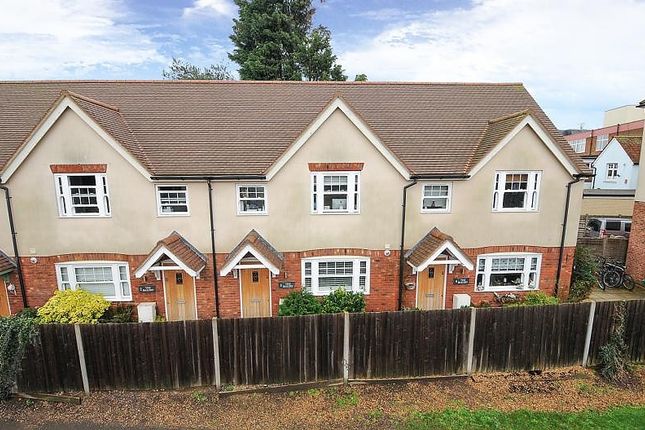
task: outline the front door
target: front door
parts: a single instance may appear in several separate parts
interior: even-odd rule
[[[268,269],[260,268],[262,269],[241,269],[241,283],[242,305],[242,317],[266,317],[271,316],[270,289],[270,274]]]
[[[444,303],[444,291],[445,265],[433,265],[435,266],[430,266],[418,274],[417,299],[417,308],[424,310],[443,309]]]
[[[0,317],[10,316],[10,311],[7,291],[5,283],[0,276]]]
[[[196,319],[195,299],[194,282],[194,278],[183,271],[164,271],[165,282],[166,304],[167,308],[166,317],[168,321],[187,320],[191,320]]]

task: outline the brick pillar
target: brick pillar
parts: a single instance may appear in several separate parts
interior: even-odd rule
[[[627,272],[632,275],[636,281],[640,281],[645,280],[645,202],[641,201],[636,201],[634,206],[632,224],[628,247],[627,260]]]

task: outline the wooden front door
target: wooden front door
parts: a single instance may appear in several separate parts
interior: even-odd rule
[[[435,266],[430,266],[418,274],[417,290],[417,308],[424,310],[443,309],[444,303],[444,291],[445,273],[446,265],[433,265]]]
[[[271,316],[270,289],[270,273],[268,269],[241,269],[241,283],[242,305],[242,317],[266,317]]]
[[[168,321],[187,320],[191,320],[196,319],[195,299],[194,278],[189,275],[185,272],[181,271],[164,271],[165,283],[166,305],[166,317]]]
[[[10,316],[10,311],[8,299],[8,295],[5,283],[0,275],[0,316],[4,317],[5,316]]]

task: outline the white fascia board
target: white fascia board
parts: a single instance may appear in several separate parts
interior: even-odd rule
[[[268,170],[266,176],[266,181],[271,180],[310,138],[325,122],[337,109],[341,110],[346,116],[405,179],[410,180],[410,174],[405,167],[380,140],[369,128],[351,109],[341,98],[336,98],[307,128],[300,136],[274,164]]]
[[[460,263],[469,270],[473,270],[474,266],[468,257],[461,252],[453,243],[449,241],[445,241],[426,261],[421,264],[416,268],[418,272],[422,271],[430,265],[435,264],[443,264],[434,260],[446,250],[448,250],[451,254],[455,256]]]
[[[230,260],[229,263],[220,270],[220,276],[226,276],[237,266],[240,261],[247,253],[251,253],[263,266],[267,268],[275,275],[279,274],[280,270],[272,264],[258,252],[250,245],[246,245],[242,250],[235,255],[233,259]]]
[[[146,272],[152,268],[162,255],[165,255],[169,258],[179,267],[191,276],[194,277],[198,277],[201,271],[205,265],[199,271],[195,271],[188,267],[184,263],[165,247],[162,246],[150,257],[145,261],[135,273],[135,278],[141,278]]]
[[[117,141],[84,112],[69,96],[65,96],[60,101],[57,106],[53,109],[33,132],[24,144],[6,166],[2,174],[2,181],[5,182],[13,175],[41,140],[65,111],[69,108],[74,112],[94,131],[149,181],[151,181],[151,175],[144,166]]]
[[[476,166],[472,168],[469,174],[472,177],[497,155],[503,149],[525,126],[529,126],[537,135],[567,171],[572,176],[579,173],[577,169],[571,162],[560,147],[549,135],[537,121],[529,114],[525,119],[520,122],[513,130],[506,135],[502,141],[495,146]]]

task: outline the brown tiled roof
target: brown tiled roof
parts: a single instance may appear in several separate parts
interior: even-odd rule
[[[634,164],[639,164],[641,151],[642,141],[642,136],[617,136],[615,137],[628,155]]]
[[[255,230],[253,228],[228,255],[222,267],[226,266],[248,245],[258,252],[272,264],[279,269],[282,267],[283,261],[283,254],[279,252]]]
[[[406,167],[414,174],[466,173],[472,160],[483,157],[500,130],[491,130],[490,120],[526,110],[531,111],[581,171],[585,167],[522,84],[390,83],[352,83],[217,81],[37,81],[33,82],[0,82],[0,169],[5,165],[63,91],[71,92],[77,103],[108,132],[112,134],[155,175],[197,175],[264,174],[336,96],[341,97]]]
[[[489,121],[479,141],[476,145],[469,163],[469,169],[475,166],[506,136],[523,120],[526,118],[529,112],[526,110],[515,113]]]
[[[169,236],[158,241],[157,244],[149,254],[137,271],[141,269],[156,252],[163,247],[164,247],[180,260],[184,264],[192,270],[199,273],[205,266],[208,259],[191,244],[177,232],[173,231]]]
[[[434,226],[431,231],[418,242],[404,255],[407,261],[415,267],[419,267],[421,265],[436,252],[438,248],[442,246],[447,240],[458,249],[461,249],[454,241],[452,237],[442,232]],[[466,255],[466,253],[462,251],[462,254]]]
[[[12,271],[15,270],[16,266],[13,259],[11,258],[1,250],[0,251],[0,274],[4,274]]]

